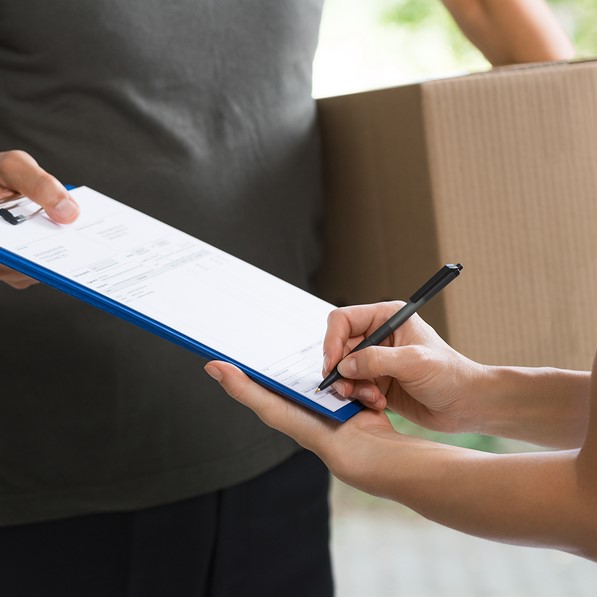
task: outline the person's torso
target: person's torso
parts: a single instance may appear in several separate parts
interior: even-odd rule
[[[0,150],[25,149],[64,183],[88,185],[305,288],[318,262],[317,227],[322,206],[315,104],[311,97],[311,67],[317,40],[322,0],[262,0],[254,3],[225,0],[126,0],[121,2],[20,0],[0,3]],[[22,292],[0,287],[0,320],[6,356],[0,412],[0,451],[9,457],[8,467],[0,468],[0,493],[95,483],[113,484],[132,475],[194,466],[239,454],[272,435],[207,381],[195,356],[40,285]],[[216,473],[204,481],[206,487],[218,484]],[[5,471],[20,466],[19,476]]]

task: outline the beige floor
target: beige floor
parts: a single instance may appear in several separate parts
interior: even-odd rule
[[[597,565],[582,559],[555,551],[525,548],[499,544],[468,536],[427,521],[399,505],[371,498],[334,480],[332,495],[333,519],[332,526],[332,545],[337,597],[595,597],[597,593]]]

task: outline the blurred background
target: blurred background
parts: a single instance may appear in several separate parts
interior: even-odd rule
[[[477,597],[577,597],[594,596],[597,591],[597,565],[576,557],[554,551],[503,545],[468,536],[429,522],[402,506],[372,497],[334,481],[332,492],[332,546],[338,597]],[[482,55],[464,38],[439,0],[325,0],[320,42],[315,61],[313,95],[318,98],[486,70],[491,67]],[[597,56],[597,0],[550,0],[549,4],[576,47],[578,59]],[[444,442],[492,452],[528,451],[535,448],[524,444],[475,435],[450,436],[429,433],[395,417],[396,429]]]
[[[313,92],[316,98],[395,85],[461,73],[484,70],[491,67],[480,53],[463,36],[439,0],[325,0],[320,42],[315,62]],[[548,0],[549,4],[576,47],[579,58],[597,56],[597,0]]]

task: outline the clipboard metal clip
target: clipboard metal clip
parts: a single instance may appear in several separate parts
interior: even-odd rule
[[[43,211],[42,207],[32,210],[26,208],[37,205],[27,198],[11,196],[0,200],[0,217],[12,225],[18,225],[28,220]]]

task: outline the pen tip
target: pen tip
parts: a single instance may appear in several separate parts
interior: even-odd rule
[[[318,387],[315,391],[315,393],[320,393],[321,391],[322,390]]]

